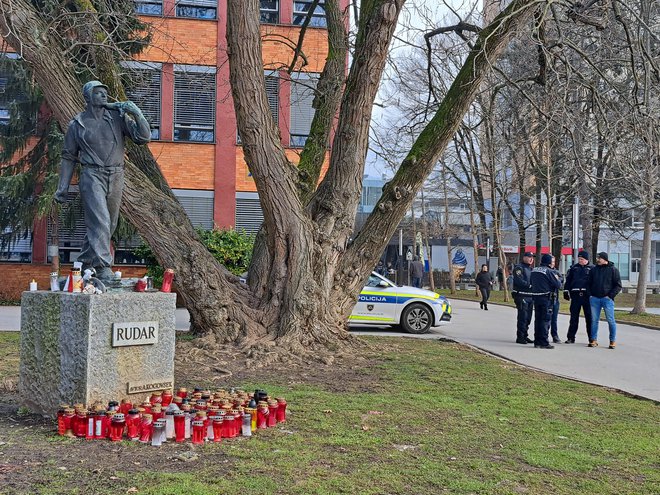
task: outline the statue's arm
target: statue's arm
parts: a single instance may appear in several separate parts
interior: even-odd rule
[[[76,126],[72,121],[69,125],[65,138],[60,169],[59,180],[58,187],[54,198],[56,202],[63,203],[68,200],[68,189],[72,179],[77,159],[79,148],[76,133]]]
[[[151,130],[148,122],[139,108],[136,104],[130,101],[120,103],[123,115],[129,114],[131,118],[124,117],[124,122],[129,135],[134,142],[141,145],[148,143],[151,139]]]

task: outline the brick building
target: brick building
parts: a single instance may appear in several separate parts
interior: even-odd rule
[[[226,0],[135,0],[136,12],[155,29],[152,44],[134,60],[124,62],[130,97],[141,107],[152,127],[152,141],[149,145],[171,187],[196,226],[257,230],[262,218],[256,188],[245,163],[235,122],[226,51]],[[319,2],[306,32],[302,49],[307,63],[299,72],[287,73],[302,24],[313,0],[261,0],[261,25],[266,89],[273,117],[279,127],[282,143],[290,159],[295,162],[308,133],[312,117],[313,90],[327,54],[327,35],[323,0]],[[0,289],[0,299],[17,299],[31,278],[36,278],[40,287],[46,287],[49,261],[47,250],[49,226],[46,219],[35,223],[29,237],[16,242],[0,254],[0,274],[6,274],[10,282]],[[84,235],[84,225],[80,221],[72,230],[60,226],[60,256],[63,263],[74,262]],[[116,245],[115,264],[127,273],[143,273],[140,259],[133,257],[131,242]],[[7,102],[0,101],[0,120],[5,113]],[[340,0],[341,9],[347,9],[349,0]],[[74,196],[76,185],[69,191]]]

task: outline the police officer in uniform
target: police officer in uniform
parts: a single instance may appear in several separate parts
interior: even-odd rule
[[[570,321],[568,329],[566,343],[571,344],[575,343],[575,339],[578,329],[580,310],[583,309],[586,324],[586,328],[588,340],[591,340],[590,336],[592,321],[589,295],[587,289],[587,284],[589,273],[593,267],[589,262],[589,253],[583,250],[578,253],[578,262],[571,267],[567,273],[564,289],[564,299],[571,301],[570,308]]]
[[[528,337],[528,331],[532,316],[532,308],[531,275],[534,256],[533,252],[525,252],[521,263],[515,265],[512,272],[513,282],[513,288],[512,293],[517,310],[517,334],[516,343],[523,344],[533,343]]]
[[[558,273],[550,267],[553,257],[549,254],[544,254],[541,258],[541,262],[540,266],[533,269],[531,275],[531,289],[533,296],[535,317],[534,328],[534,347],[544,349],[554,349],[553,345],[549,344],[548,338],[548,334],[553,312],[554,300],[561,285]]]

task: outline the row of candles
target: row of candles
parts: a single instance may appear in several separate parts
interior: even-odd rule
[[[159,446],[166,441],[183,442],[190,440],[194,444],[201,444],[207,441],[220,442],[223,438],[248,437],[258,429],[264,429],[286,421],[286,400],[282,398],[271,399],[265,391],[257,389],[253,395],[240,390],[210,392],[196,389],[190,395],[185,388],[180,388],[174,396],[169,390],[155,392],[146,400],[136,407],[130,400],[110,401],[107,407],[97,404],[87,409],[83,404],[62,405],[57,413],[58,431],[60,435],[88,439],[109,439],[116,442],[126,439]]]

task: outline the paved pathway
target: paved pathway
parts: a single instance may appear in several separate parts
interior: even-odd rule
[[[521,364],[557,375],[580,380],[586,382],[611,387],[660,402],[660,331],[621,324],[617,325],[617,350],[607,350],[608,331],[606,322],[600,321],[599,335],[600,347],[594,349],[586,347],[587,341],[584,322],[580,322],[576,344],[558,344],[554,350],[535,349],[532,345],[515,345],[515,309],[507,306],[490,304],[489,311],[480,310],[477,302],[465,301],[456,299],[452,301],[453,317],[451,323],[443,323],[428,334],[420,336],[413,336],[388,329],[353,328],[353,334],[371,334],[435,339],[444,337],[464,343]],[[20,307],[0,306],[0,330],[18,330],[20,326]],[[184,309],[178,309],[176,326],[178,330],[187,330],[189,326],[188,312]],[[564,341],[568,325],[568,315],[559,314],[559,333]]]
[[[441,325],[422,337],[427,338],[447,337],[521,364],[557,375],[618,389],[636,395],[660,401],[660,331],[629,325],[617,324],[617,350],[608,350],[608,330],[606,321],[599,322],[599,348],[588,348],[584,321],[581,319],[575,344],[556,344],[553,350],[534,349],[533,344],[525,345],[515,344],[515,308],[491,304],[488,311],[481,310],[477,302],[454,299],[452,303],[453,311],[452,321]],[[558,320],[559,336],[565,341],[570,316],[560,314]],[[355,333],[385,335],[385,332],[373,332],[360,329]],[[390,332],[386,334],[405,336],[408,334]],[[533,338],[533,327],[529,336]]]

